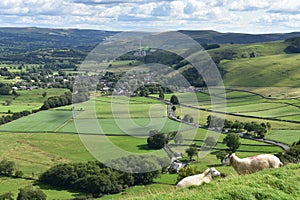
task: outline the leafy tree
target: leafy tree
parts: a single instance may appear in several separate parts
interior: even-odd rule
[[[11,177],[13,175],[15,168],[15,163],[13,161],[3,160],[0,163],[0,175]]]
[[[17,200],[46,200],[47,196],[46,195],[42,190],[38,189],[33,189],[32,187],[28,186],[27,187],[20,189],[19,190],[18,197],[17,195]]]
[[[193,117],[192,117],[188,114],[186,114],[182,120],[186,122],[191,123],[193,122]]]
[[[23,172],[20,170],[19,170],[15,172],[15,177],[20,178],[23,176]]]
[[[183,178],[194,175],[198,174],[201,172],[196,168],[198,167],[194,165],[190,165],[188,166],[187,166],[183,168],[180,169],[178,173],[177,179],[177,183],[183,179]]]
[[[172,95],[170,99],[170,102],[175,105],[179,105],[179,101],[177,96],[176,95]]]
[[[221,161],[224,159],[227,154],[227,152],[225,151],[218,151],[216,155],[216,158]]]
[[[166,135],[164,134],[155,134],[155,135],[148,137],[147,142],[149,148],[154,149],[160,149],[164,147],[168,142],[168,139]]]
[[[185,153],[186,151],[187,154],[191,162],[193,156],[198,155],[198,152],[197,147],[193,146],[191,146],[187,149],[186,149]]]
[[[13,89],[8,85],[1,83],[0,86],[0,95],[9,95],[11,90]]]
[[[13,195],[14,197],[13,193],[9,192],[5,193],[0,195],[0,200],[14,200]]]
[[[240,146],[239,137],[237,134],[233,133],[229,133],[229,135],[228,133],[224,139],[223,138],[223,143],[226,144],[226,145],[229,149],[230,151],[235,152],[239,147]]]
[[[216,143],[216,141],[214,137],[209,136],[204,140],[204,144],[208,147],[211,147],[215,145]]]
[[[173,113],[175,110],[176,112],[176,106],[172,106]]]
[[[184,138],[182,134],[181,133],[177,133],[174,138],[175,145],[176,144],[181,144],[184,140]]]
[[[47,92],[45,91],[42,95],[43,99],[44,98],[47,96]]]
[[[212,128],[219,128],[224,126],[224,122],[223,119],[212,115],[209,115],[207,118],[207,126],[211,127]]]
[[[15,91],[17,90],[13,90],[12,92],[12,96],[13,94],[16,98],[17,97],[21,95]]]
[[[164,99],[164,92],[161,90],[160,89],[159,95],[159,99],[163,99],[162,100]]]

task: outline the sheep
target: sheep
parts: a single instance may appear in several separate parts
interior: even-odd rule
[[[186,177],[179,182],[178,183],[176,186],[177,189],[191,186],[196,186],[200,185],[204,183],[208,183],[212,181],[213,177],[219,176],[222,174],[214,168],[208,168],[201,174],[199,174],[191,176]]]
[[[278,168],[282,166],[283,166],[283,164],[278,157],[275,156],[271,154],[263,154],[255,156],[244,158],[242,159],[238,157],[234,154],[230,153],[222,160],[222,164],[231,164],[237,173],[240,175],[248,174],[256,172],[262,170],[266,168]]]

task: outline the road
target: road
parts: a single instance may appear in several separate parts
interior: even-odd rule
[[[175,116],[172,108],[173,104],[170,102],[169,101],[153,97],[148,97],[151,98],[159,100],[167,105],[167,109],[168,117],[172,120],[174,120],[178,122],[184,123],[189,125],[194,126],[198,128],[203,128],[207,129],[207,128],[201,125],[196,123],[192,123],[186,122],[180,119],[179,119]],[[276,141],[265,139],[266,138],[261,139],[257,138],[252,138],[254,137],[243,135],[245,134],[240,134],[242,138],[262,142],[280,147],[281,148],[285,151],[289,151],[290,149],[289,145]],[[179,106],[191,108],[192,109],[202,110],[204,109],[188,105],[182,104]],[[206,110],[205,108],[204,110]]]

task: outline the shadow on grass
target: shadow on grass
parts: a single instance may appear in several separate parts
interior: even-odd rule
[[[153,150],[149,148],[147,144],[141,144],[136,146],[139,148],[137,149],[142,150]]]
[[[59,192],[64,191],[65,191],[69,192],[71,196],[76,197],[87,197],[91,195],[86,193],[85,193],[72,189],[66,189],[58,187],[56,187],[46,184],[38,182],[40,181],[36,181],[32,184],[39,187],[40,189],[45,190],[50,190]]]

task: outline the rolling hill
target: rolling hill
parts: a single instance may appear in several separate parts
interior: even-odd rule
[[[96,45],[108,37],[121,32],[114,31],[94,30],[72,29],[61,29],[43,28],[29,27],[19,28],[11,27],[9,28],[0,28],[0,48],[2,51],[13,52],[23,52],[37,50],[43,48],[73,48],[84,51],[90,51]],[[300,32],[277,34],[257,34],[257,35],[238,33],[222,33],[208,30],[192,31],[182,30],[180,32],[191,37],[200,43],[219,43],[223,44],[230,43],[240,44],[260,42],[266,42],[280,40],[300,36]]]

